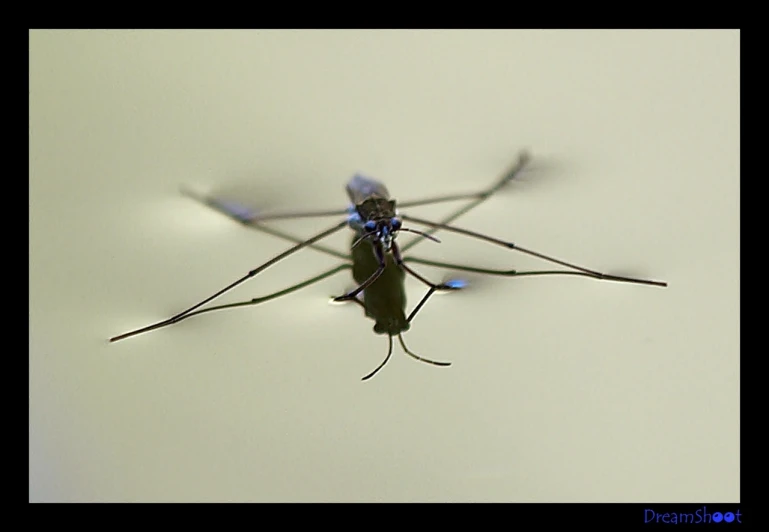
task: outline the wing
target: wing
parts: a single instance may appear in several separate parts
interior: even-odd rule
[[[357,174],[347,184],[346,189],[351,202],[355,205],[359,205],[365,200],[373,197],[385,199],[390,198],[387,188],[380,182]]]

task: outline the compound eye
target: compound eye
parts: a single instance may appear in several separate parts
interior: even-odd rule
[[[369,220],[364,224],[364,228],[366,232],[371,232],[375,231],[377,227],[377,223],[373,220]]]
[[[390,222],[393,231],[397,231],[401,229],[402,224],[400,220],[397,218],[392,218]]]

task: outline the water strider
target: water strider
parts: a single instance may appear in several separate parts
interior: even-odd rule
[[[333,300],[354,302],[362,306],[366,316],[375,320],[374,332],[388,335],[389,345],[387,355],[381,363],[362,379],[368,380],[385,365],[392,354],[393,336],[397,336],[404,351],[415,359],[438,366],[449,366],[450,362],[440,362],[418,356],[406,347],[402,333],[408,330],[414,317],[435,292],[457,290],[466,285],[459,279],[436,284],[423,277],[405,263],[410,262],[460,271],[515,277],[541,275],[574,275],[612,281],[665,287],[668,283],[606,274],[570,263],[524,248],[513,243],[450,225],[457,218],[484,201],[517,176],[530,160],[528,153],[522,152],[511,168],[489,188],[474,193],[450,195],[401,203],[398,207],[413,207],[458,200],[473,200],[439,222],[435,222],[399,213],[385,186],[380,182],[358,175],[352,178],[346,188],[352,206],[345,210],[315,211],[257,215],[238,205],[184,191],[189,196],[245,225],[292,242],[293,246],[202,301],[168,319],[110,338],[113,342],[179,322],[190,317],[207,312],[257,304],[288,294],[350,268],[357,287]],[[495,270],[438,262],[402,254],[424,239],[438,241],[432,234],[438,230],[449,231],[479,239],[533,256],[570,269],[533,271]],[[199,308],[302,248],[310,248],[343,259],[342,263],[310,279],[271,294],[245,301]],[[343,215],[347,218],[305,240],[261,224],[265,220]],[[319,241],[346,226],[353,230],[350,256],[320,245]],[[427,285],[428,290],[407,317],[404,280],[407,273]],[[421,237],[401,247],[395,242],[399,232],[412,232]],[[428,227],[427,231],[402,226],[404,221]]]

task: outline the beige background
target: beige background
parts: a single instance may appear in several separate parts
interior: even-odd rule
[[[739,32],[349,31],[58,32],[30,34],[30,501],[739,501],[739,258]],[[414,362],[396,347],[390,364],[370,382],[359,380],[382,360],[388,344],[356,306],[328,306],[328,298],[352,286],[344,274],[264,306],[218,313],[111,345],[108,337],[171,315],[214,292],[287,247],[283,241],[246,229],[178,194],[182,183],[270,209],[346,206],[344,183],[358,170],[383,180],[398,200],[479,188],[491,183],[523,147],[531,148],[535,164],[519,181],[462,219],[460,224],[593,268],[669,281],[668,289],[600,282],[575,277],[510,279],[469,276],[472,286],[463,292],[434,298],[416,319],[406,341],[419,355],[454,362],[448,370]],[[498,247],[444,233],[443,244],[421,243],[417,255],[497,268],[548,266]],[[222,300],[233,301],[261,295],[307,278],[337,262],[309,249],[276,266]],[[306,220],[279,225],[306,236],[334,220]],[[438,281],[448,273],[421,266],[418,271]],[[411,306],[424,288],[408,281]],[[330,242],[344,250],[348,231]],[[439,209],[417,209],[412,213],[435,216]]]

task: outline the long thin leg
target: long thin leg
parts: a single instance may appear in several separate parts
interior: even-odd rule
[[[550,275],[567,275],[580,276],[592,278],[599,280],[605,280],[605,279],[586,272],[570,270],[545,270],[529,271],[489,269],[448,263],[415,257],[404,257],[404,262],[414,262],[435,267],[482,274],[503,276],[516,277]],[[609,280],[615,280],[610,278]]]
[[[214,306],[192,312],[181,317],[178,322],[193,316],[213,311],[256,305],[283,296],[330,277],[338,272],[353,268],[351,263],[338,264],[339,265],[316,276],[307,280],[279,291],[263,296],[244,301]]]
[[[586,273],[596,278],[604,280],[651,285],[664,287],[667,286],[667,282],[639,279],[608,274],[603,273],[551,257],[532,250],[527,249],[510,242],[505,241],[476,232],[456,227],[443,223],[439,223],[415,217],[403,215],[402,219],[461,234],[489,242],[509,249],[513,249],[540,259]]]
[[[334,233],[347,225],[346,220],[338,223],[334,226],[319,233],[300,244],[294,246],[247,273],[246,275],[198,303],[168,319],[133,331],[116,336],[110,339],[110,342],[114,342],[142,333],[157,329],[180,321],[183,317],[235,287],[286,257],[303,248]]]
[[[182,189],[182,193],[186,196],[212,209],[245,226],[288,241],[297,244],[304,242],[306,239],[294,236],[280,230],[261,224],[262,218],[258,218],[256,214],[248,208],[237,203],[220,200],[213,197],[198,194],[188,189]],[[344,260],[350,260],[350,256],[327,247],[317,244],[310,244],[307,247]]]
[[[423,297],[407,319],[409,323],[435,291],[442,290],[455,290],[460,287],[457,283],[452,282],[437,284],[431,282],[406,265],[404,260],[397,245],[393,242],[392,249],[393,257],[397,265],[405,271],[428,286],[429,288],[428,292]]]
[[[347,209],[336,209],[334,210],[312,211],[278,212],[279,213],[269,213],[262,215],[255,215],[252,213],[248,213],[248,217],[239,221],[245,224],[249,224],[267,220],[294,218],[337,216],[344,215],[348,213]],[[208,199],[183,186],[180,191],[185,195],[202,202],[208,204]],[[211,200],[214,202],[210,206],[217,209],[228,204],[219,200]]]
[[[396,203],[399,208],[405,208],[418,207],[438,203],[482,198],[485,194],[485,191],[478,191],[480,192],[464,193],[420,199],[411,201],[400,202]]]
[[[434,290],[445,288],[443,285],[433,283],[428,280],[406,265],[404,259],[401,254],[397,244],[393,243],[391,249],[395,263],[405,271],[429,287]]]
[[[350,300],[356,297],[361,292],[367,288],[381,276],[385,269],[386,265],[384,252],[380,245],[376,244],[374,247],[374,251],[379,264],[377,270],[365,281],[354,290],[344,295],[333,298],[333,301],[338,302]]]
[[[389,343],[388,352],[384,360],[371,372],[362,378],[363,382],[369,379],[375,375],[389,360],[391,356],[393,343],[392,342],[392,336],[388,334],[388,339]]]
[[[483,190],[469,193],[448,195],[421,199],[402,202],[398,202],[398,207],[415,207],[444,202],[473,199],[483,199],[491,195],[513,178],[527,164],[530,159],[530,155],[526,152],[520,152],[518,161],[509,169],[503,175],[495,184],[488,188]]]
[[[458,283],[452,282],[434,285],[429,288],[427,292],[416,306],[409,315],[407,319],[409,323],[413,320],[415,316],[424,305],[427,301],[436,291],[443,290],[456,290],[460,289],[464,285]]]
[[[401,334],[399,332],[398,338],[403,349],[405,353],[409,355],[415,359],[426,363],[438,366],[450,366],[451,362],[436,361],[419,356],[414,353],[407,348]]]
[[[406,202],[399,204],[399,207],[407,207],[424,205],[441,201],[445,201],[465,199],[475,199],[473,201],[455,211],[441,220],[441,224],[448,224],[479,205],[495,193],[518,175],[528,163],[531,158],[527,151],[522,151],[519,155],[518,159],[492,186],[487,189],[474,193],[459,195],[447,196],[430,200],[424,200],[413,202]],[[414,239],[402,246],[402,251],[406,251],[412,248],[423,239]],[[433,227],[427,234],[433,234],[441,228]],[[402,215],[401,218],[405,219]]]
[[[362,301],[356,296],[357,297],[347,300],[344,301],[347,302],[352,302],[357,304],[361,306],[364,310],[365,313],[367,310],[364,302]]]
[[[398,334],[398,338],[405,353],[417,360],[430,364],[443,367],[452,365],[451,363],[431,360],[419,356],[409,350],[405,344],[401,334]],[[392,351],[392,335],[388,335],[388,352],[384,360],[371,372],[362,378],[363,381],[370,379],[384,367],[391,357]]]
[[[556,275],[570,275],[587,277],[602,280],[602,279],[592,274],[579,271],[567,270],[518,271],[516,270],[499,270],[482,268],[448,263],[423,259],[416,257],[404,257],[403,262],[414,262],[436,267],[483,274],[516,277],[533,276]],[[457,290],[464,287],[464,283],[457,281],[450,281],[448,282],[431,286],[428,291],[408,316],[407,321],[411,322],[427,301],[436,291],[443,290]]]

